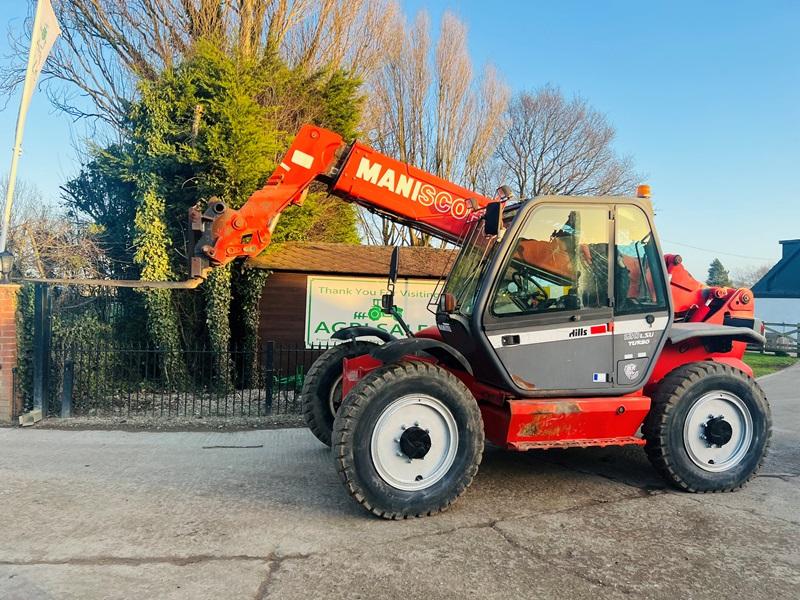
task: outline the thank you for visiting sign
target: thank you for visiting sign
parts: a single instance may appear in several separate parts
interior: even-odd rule
[[[381,297],[386,291],[386,278],[362,278],[309,276],[307,280],[307,296],[305,322],[305,341],[306,347],[328,342],[335,331],[352,325],[364,325],[373,326],[397,336],[402,336],[403,332],[393,317],[384,315],[381,310]],[[435,324],[435,317],[428,309],[428,304],[435,291],[437,280],[416,280],[398,279],[395,291],[395,302],[412,331],[417,331]]]

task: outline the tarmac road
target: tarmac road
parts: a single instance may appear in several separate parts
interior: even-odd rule
[[[435,599],[440,598],[709,598],[800,598],[800,366],[761,380],[774,409],[773,449],[760,476],[742,491],[733,494],[693,495],[667,490],[639,449],[544,451],[519,454],[488,450],[475,483],[450,511],[434,518],[388,523],[370,516],[347,497],[326,450],[304,429],[218,433],[157,433],[0,429],[0,599],[93,598],[325,598]]]

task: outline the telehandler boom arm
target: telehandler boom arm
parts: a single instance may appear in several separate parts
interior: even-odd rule
[[[349,146],[338,134],[320,127],[305,125],[300,130],[286,154],[263,188],[253,193],[239,210],[231,209],[219,200],[212,200],[203,215],[194,207],[190,212],[190,222],[197,239],[191,261],[191,276],[200,278],[209,267],[223,265],[240,256],[256,256],[268,246],[279,215],[290,205],[302,203],[309,188],[314,181],[324,183],[331,194],[448,241],[458,241],[466,231],[477,210],[486,206],[491,200],[448,181],[379,153],[358,141]]]
[[[493,200],[380,153],[359,142],[348,144],[335,132],[311,125],[303,125],[284,157],[263,188],[254,192],[238,211],[213,198],[203,215],[196,208],[190,209],[190,222],[196,238],[191,263],[192,278],[204,277],[209,268],[226,264],[241,256],[256,256],[268,246],[279,216],[290,205],[302,203],[311,185],[319,181],[331,194],[447,241],[460,242],[482,210]],[[749,290],[707,286],[696,280],[684,269],[679,256],[667,254],[664,258],[669,275],[674,314],[679,321],[712,323],[719,325],[735,323],[754,328],[752,294]]]

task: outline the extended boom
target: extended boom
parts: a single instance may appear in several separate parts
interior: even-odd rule
[[[223,265],[240,256],[256,256],[268,246],[279,215],[290,205],[302,203],[311,183],[318,182],[325,184],[331,194],[445,240],[456,241],[462,238],[477,209],[485,207],[491,200],[446,180],[386,156],[359,142],[349,145],[336,133],[316,126],[306,125],[301,128],[285,156],[263,188],[255,192],[239,210],[230,209],[221,201],[212,201],[202,216],[196,208],[191,211],[192,228],[198,235],[191,267],[191,275],[198,278],[211,266]]]

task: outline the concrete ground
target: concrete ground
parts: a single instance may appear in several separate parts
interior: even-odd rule
[[[336,475],[328,451],[303,429],[225,433],[149,433],[0,429],[0,598],[32,600],[46,598],[221,598],[399,598],[562,598],[800,598],[800,366],[761,380],[772,403],[775,424],[772,451],[760,476],[741,492],[718,495],[692,495],[666,490],[639,449],[546,451],[519,454],[488,450],[474,484],[450,511],[434,518],[388,523],[370,516],[348,498]]]

